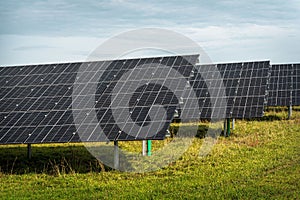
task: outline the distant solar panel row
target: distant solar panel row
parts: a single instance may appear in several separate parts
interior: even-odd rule
[[[300,64],[282,64],[278,65],[272,65],[270,72],[270,76],[268,90],[268,101],[267,105],[270,106],[283,106],[296,105],[300,105]]]
[[[292,104],[295,105],[299,106],[300,104],[300,64],[295,64],[293,65],[294,67],[294,73],[295,75],[293,83],[293,95]]]
[[[173,118],[174,112],[179,102],[174,93],[178,96],[182,95],[186,90],[179,85],[186,84],[198,56],[181,56],[135,59],[93,62],[87,63],[74,63],[7,67],[0,67],[0,143],[4,144],[13,143],[40,143],[94,141],[103,141],[103,136],[108,140],[163,139],[167,129]],[[112,101],[112,93],[116,85],[121,82],[121,84],[131,83],[128,87],[117,93],[117,98],[113,102],[122,102],[123,98],[130,96],[129,105],[124,107],[120,106],[113,111],[111,107]],[[160,116],[159,112],[152,114],[150,108],[155,104],[161,104],[167,113],[164,117],[148,126],[152,117]],[[126,113],[130,109],[130,117],[123,120],[129,133],[122,130],[113,115],[116,112]],[[133,71],[139,72],[137,77],[123,82],[119,80]],[[178,71],[183,80],[164,72]],[[153,134],[144,130],[151,130],[152,124],[160,128]],[[130,132],[135,125],[139,123],[139,128],[145,132],[141,133],[140,131]],[[173,91],[163,86],[163,82],[168,82]],[[94,109],[96,114],[93,119],[88,114]],[[128,90],[134,86],[141,86],[133,92]],[[93,127],[100,123],[101,132]],[[74,101],[81,106],[74,109]],[[78,128],[83,131],[83,135],[79,135]],[[95,91],[91,90],[95,85]],[[76,118],[73,113],[77,113]],[[90,101],[94,102],[88,105]],[[168,67],[167,71],[164,66]],[[149,72],[152,76],[148,76]]]
[[[226,95],[227,105],[225,117],[228,118],[248,118],[263,117],[264,103],[266,100],[266,96],[268,76],[268,71],[270,66],[269,61],[262,61],[258,62],[231,63],[212,65],[203,65],[199,66],[205,68],[202,73],[202,76],[205,76],[210,88],[217,81],[215,77],[217,72],[211,73],[211,76],[204,75],[205,71],[209,73],[215,68],[212,66],[216,66],[217,70],[220,74],[226,91]],[[207,103],[202,106],[206,107],[207,112],[202,114],[201,118],[210,118],[212,109],[211,104]],[[208,102],[211,99],[207,98]],[[208,93],[205,94],[209,95]]]

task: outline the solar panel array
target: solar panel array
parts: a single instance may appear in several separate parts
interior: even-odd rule
[[[181,100],[176,97],[184,95],[185,89],[181,87],[189,79],[198,55],[182,57],[178,56],[136,59],[77,63],[53,64],[7,67],[0,67],[0,144],[19,143],[44,143],[65,142],[98,141],[104,139],[99,136],[104,135],[109,140],[163,139],[168,128],[173,118],[174,113]],[[159,128],[156,133],[142,132],[138,131],[129,133],[122,130],[113,115],[114,112],[130,112],[130,117],[122,122],[126,130],[131,130],[137,123],[142,130],[151,130],[150,121],[150,108],[155,104],[160,104],[166,112],[162,119],[154,122]],[[122,84],[130,83],[128,88],[117,93],[112,103],[112,94],[115,87],[123,76],[132,71],[136,72],[140,70],[138,77],[131,82],[121,80]],[[122,98],[129,98],[129,105],[124,107],[120,106],[113,111],[110,106],[115,102],[122,102]],[[177,71],[183,78],[181,79],[166,73],[166,65],[169,72]],[[81,124],[75,123],[74,112],[80,115]],[[80,102],[83,107],[74,109],[73,101]],[[156,113],[152,113],[151,117],[159,116],[161,108],[157,108]],[[94,118],[89,117],[90,110],[95,110],[96,114]],[[102,132],[97,129],[93,129],[95,122],[100,125]],[[174,88],[171,90],[163,86],[164,81]],[[128,90],[133,86],[141,85],[133,92]],[[84,131],[84,136],[77,132],[78,127]],[[150,65],[146,74],[144,69],[145,65]],[[96,91],[89,91],[95,85]],[[85,103],[92,100],[92,106]],[[75,89],[77,93],[73,94]],[[95,77],[90,79],[87,77]]]
[[[270,76],[268,88],[268,100],[267,105],[270,106],[283,106],[296,105],[300,105],[300,91],[299,93],[300,87],[300,79],[299,81],[300,74],[299,72],[300,64],[279,64],[277,65],[272,65],[270,72]]]
[[[214,83],[217,81],[216,76],[216,68],[221,75],[226,92],[227,108],[226,107],[225,118],[249,118],[262,117],[263,115],[264,105],[266,100],[266,96],[268,76],[268,71],[270,66],[269,61],[259,61],[257,62],[231,63],[227,63],[214,65],[202,65],[199,67],[204,67],[208,74],[213,71],[210,76],[205,74],[207,81],[208,87],[214,87]],[[212,108],[211,104],[206,102],[206,112],[203,112],[201,118],[210,118]],[[205,92],[206,96],[209,97],[209,92]],[[215,68],[212,66],[217,66]]]
[[[218,118],[249,118],[262,117],[267,93],[268,97],[267,105],[300,105],[300,64],[294,64],[272,65],[271,70],[269,61],[230,63],[194,66],[199,55],[177,56],[117,60],[109,61],[86,62],[5,67],[0,67],[0,144],[21,143],[42,143],[121,140],[163,139],[175,114],[182,118],[182,111],[185,110],[187,119],[210,119],[214,116]],[[223,96],[219,82],[223,83],[225,92]],[[199,113],[195,107],[191,102],[195,102],[199,107]],[[225,99],[226,105],[219,103]],[[190,89],[194,92],[195,96],[191,95]],[[218,92],[212,96],[211,91]]]

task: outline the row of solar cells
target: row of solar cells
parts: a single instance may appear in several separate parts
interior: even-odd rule
[[[126,88],[115,97],[114,102],[121,102],[123,98],[131,95],[131,107],[119,107],[112,111],[110,107],[113,89],[117,83],[123,83],[119,79],[126,73],[133,69],[141,75],[131,82],[127,81],[133,86],[139,84],[141,79],[145,79],[144,72],[146,68],[147,73],[160,74],[165,72],[166,65],[188,78],[191,74],[198,55],[182,57],[178,56],[151,58],[93,62],[85,63],[73,63],[11,67],[0,68],[0,143],[33,143],[83,141],[97,141],[101,134],[110,140],[163,139],[166,131],[173,118],[173,114],[178,102],[168,90],[156,84],[148,84],[147,89],[132,94],[128,93]],[[130,134],[122,131],[113,117],[112,112],[117,113],[131,108],[131,123],[127,118],[121,119],[129,125],[151,123],[164,125],[162,129],[155,134],[137,133]],[[152,122],[148,115],[150,107],[155,103],[162,103],[167,112],[167,118]],[[170,76],[168,80],[176,88],[177,79]],[[101,133],[90,124],[94,122],[99,122]],[[156,83],[161,80],[153,76],[149,81]],[[92,107],[96,107],[95,116],[89,115]],[[80,103],[79,110],[75,110],[73,102]],[[76,127],[84,131],[83,135],[78,134]],[[76,125],[74,115],[77,111],[76,120],[82,123]],[[78,92],[73,95],[73,91]]]
[[[213,116],[231,118],[250,118],[263,116],[264,105],[274,101],[280,105],[285,100],[299,106],[299,65],[292,65],[293,73],[284,65],[276,65],[271,67],[268,61],[195,66],[197,55],[188,57],[189,62],[181,56],[94,62],[86,63],[74,63],[10,67],[0,67],[0,143],[29,143],[91,141],[97,141],[102,133],[110,140],[163,139],[177,107],[181,113],[183,109],[194,118],[195,107],[185,104],[191,96],[179,97],[166,88],[157,84],[166,81],[175,88],[177,94],[183,94],[190,89],[194,91],[200,108],[198,118],[208,119]],[[118,119],[123,123],[134,126],[135,122],[141,126],[149,126],[150,131],[152,121],[149,117],[151,106],[157,104],[163,105],[168,117],[152,123],[159,123],[163,128],[154,135],[146,133],[127,133],[121,130],[113,116],[113,112],[121,113],[130,110],[130,118]],[[114,97],[112,93],[116,84],[123,84],[119,79],[129,71],[133,69],[141,75],[134,80],[127,80],[128,85],[134,87],[145,81],[143,74],[147,66],[146,73],[165,73],[165,65],[177,71],[186,79],[187,86],[184,90],[176,84],[179,80],[172,76],[162,79],[158,77],[152,77],[146,80],[148,86],[142,86],[133,94],[128,92],[129,88],[125,88]],[[95,108],[95,115],[91,121],[95,120],[99,122],[102,132],[90,126],[88,120],[82,120],[82,124],[74,124],[74,101],[80,105],[79,109],[81,118],[88,119],[91,107]],[[125,99],[131,99],[127,107],[110,108],[113,102],[121,102]],[[75,126],[85,127],[84,135],[79,136]],[[220,77],[222,83],[224,87],[220,87]],[[289,82],[290,86],[283,85]]]
[[[268,87],[268,106],[287,106],[292,105],[299,106],[300,104],[300,64],[281,64],[279,65],[272,65]]]
[[[265,102],[269,67],[270,66],[269,61],[261,61],[259,62],[231,63],[211,65],[205,65],[199,66],[201,71],[201,76],[205,78],[205,82],[208,88],[214,88],[214,84],[218,78],[223,80],[223,89],[219,84],[218,88],[225,90],[225,95],[227,98],[225,118],[254,118],[263,116],[264,102]],[[202,116],[208,118],[212,115],[208,112],[208,116]],[[214,107],[212,107],[211,112],[213,111]]]

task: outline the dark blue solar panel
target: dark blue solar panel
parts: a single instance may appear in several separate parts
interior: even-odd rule
[[[163,139],[168,128],[173,118],[175,110],[179,104],[178,96],[175,96],[174,91],[162,86],[166,83],[178,93],[183,94],[185,90],[179,87],[181,81],[187,82],[198,56],[178,56],[151,58],[120,60],[79,63],[70,63],[4,67],[0,67],[0,143],[4,144],[13,143],[39,143],[62,142],[97,141],[103,140],[101,135],[105,135],[108,140],[129,140],[152,139]],[[138,126],[143,128],[153,124],[161,128],[154,133],[142,132],[130,132],[130,127]],[[166,111],[166,115],[156,122],[151,119],[151,107],[157,104],[162,105],[162,108],[158,109],[154,117],[159,115],[162,110]],[[115,114],[130,111],[130,119],[114,119]],[[129,76],[131,71],[137,72],[137,77],[122,82],[122,78]],[[127,85],[116,94],[112,94],[118,84],[123,84]],[[122,123],[117,123],[118,120],[125,120],[127,131],[121,130]],[[118,105],[125,98],[130,103],[124,107]],[[184,78],[180,80],[171,74],[176,71]],[[94,118],[90,115],[91,109],[95,109],[96,117]],[[98,124],[101,128],[101,132],[94,128]],[[76,123],[74,116],[83,123]],[[80,107],[73,106],[74,100]],[[116,108],[110,107],[114,101]],[[137,87],[131,92],[132,87]],[[79,134],[78,130],[83,131]],[[92,100],[92,104],[88,103]]]
[[[269,82],[268,91],[268,103],[266,103],[270,106],[281,106],[300,105],[299,98],[300,94],[299,89],[299,64],[279,64],[277,65],[272,65]]]
[[[299,106],[300,104],[300,64],[293,64],[294,72],[293,81],[292,104],[293,105]]]
[[[263,115],[264,104],[266,96],[267,84],[268,79],[269,61],[261,61],[257,62],[233,63],[216,64],[217,69],[221,76],[219,79],[222,79],[226,93],[225,97],[227,102],[226,107],[224,104],[224,109],[226,109],[225,116],[227,118],[249,118],[262,117]],[[201,114],[201,118],[210,118],[212,114],[211,112],[213,108],[210,102],[211,98],[209,93],[207,90],[199,89],[200,96],[203,97],[202,105],[200,107],[204,108]],[[213,87],[213,83],[217,81],[216,76],[217,70],[214,71],[214,65],[199,65],[205,68],[201,74],[207,77],[206,87]],[[207,76],[205,73],[210,71],[212,72],[210,76]],[[201,85],[205,85],[205,81],[202,81]]]

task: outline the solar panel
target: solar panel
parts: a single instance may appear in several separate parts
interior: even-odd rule
[[[218,68],[214,65],[202,65],[197,67],[197,69],[194,74],[195,74],[191,81],[198,100],[200,111],[199,115],[201,119],[219,119],[224,117],[224,110],[226,107],[226,102],[224,102],[226,99],[225,92],[221,90],[224,89],[220,83],[221,77],[219,73]],[[222,99],[224,103],[222,106]],[[213,115],[213,111],[215,112]]]
[[[281,106],[300,105],[299,79],[300,76],[299,71],[299,64],[279,64],[275,65],[272,65],[270,72],[270,76],[268,88],[268,100],[267,105],[270,106]]]
[[[0,143],[38,143],[47,141],[56,142],[66,142],[74,136],[69,130],[75,130],[72,120],[71,103],[72,85],[76,77],[76,73],[71,73],[76,71],[79,67],[81,63],[68,63],[64,64],[38,65],[11,67],[3,67],[1,71],[1,78],[0,109],[1,113],[0,128]],[[68,126],[68,130],[64,129]]]
[[[293,72],[294,70],[292,65],[290,64],[283,64],[281,65],[272,65],[270,74],[268,90],[268,103],[266,103],[270,106],[287,106],[291,104],[292,98],[293,76]]]
[[[0,67],[0,144],[19,143],[43,143],[91,141],[116,140],[163,139],[177,109],[183,99],[187,102],[190,96],[185,87],[199,55],[177,56],[120,60],[76,63],[51,64],[7,67]],[[190,112],[187,116],[194,117],[193,108],[187,107]]]
[[[223,81],[226,92],[227,102],[225,118],[248,118],[263,117],[263,111],[266,94],[267,84],[268,79],[269,61],[260,61],[258,62],[230,63],[219,64],[215,65],[220,73]],[[211,115],[210,111],[211,110],[211,105],[207,105],[207,112],[202,114],[201,118],[210,118]],[[212,84],[217,81],[214,77],[215,72],[213,72],[211,77],[207,78],[209,84]],[[212,66],[214,65],[199,65],[202,67],[209,69],[213,69]],[[208,98],[209,94],[210,93],[206,92]]]
[[[292,105],[294,105],[299,106],[300,104],[300,64],[293,64],[294,72],[293,80],[293,84],[292,101]]]

